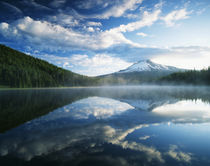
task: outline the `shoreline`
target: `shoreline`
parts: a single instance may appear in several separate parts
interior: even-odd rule
[[[166,85],[150,84],[143,84],[141,85],[109,85],[93,86],[77,86],[61,87],[39,87],[23,88],[4,88],[0,87],[0,91],[6,91],[6,90],[10,91],[15,90],[42,90],[59,89],[78,89],[95,88],[95,89],[102,88],[130,88],[147,87],[166,87],[171,88],[175,87],[186,88],[209,88],[210,86],[208,85]]]

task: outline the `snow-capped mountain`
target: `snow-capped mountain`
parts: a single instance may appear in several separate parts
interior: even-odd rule
[[[126,73],[137,72],[154,71],[165,71],[172,72],[183,71],[183,69],[175,68],[177,67],[167,66],[155,63],[150,60],[144,60],[140,61],[136,63],[135,63],[126,69],[122,70],[116,73]]]
[[[117,84],[121,85],[132,84],[151,83],[153,83],[161,78],[176,72],[182,72],[186,70],[170,66],[163,65],[155,63],[149,60],[143,60],[136,63],[135,63],[126,69],[113,73],[101,76],[100,77],[104,78],[103,83],[106,84]]]

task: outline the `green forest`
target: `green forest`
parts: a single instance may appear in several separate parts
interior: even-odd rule
[[[20,88],[33,87],[50,87],[73,86],[81,86],[96,85],[98,79],[77,74],[67,70],[58,67],[47,62],[43,60],[38,59],[15,50],[3,45],[0,45],[0,87],[16,87]]]
[[[208,69],[204,69],[199,71],[195,70],[191,70],[183,72],[173,73],[167,76],[163,77],[159,79],[159,83],[167,84],[171,83],[176,84],[181,84],[198,85],[210,85],[210,66]]]

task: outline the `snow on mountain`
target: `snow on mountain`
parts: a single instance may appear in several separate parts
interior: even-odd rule
[[[121,100],[121,102],[126,103],[138,110],[151,111],[157,107],[164,106],[162,105],[169,104],[173,104],[177,102],[178,102],[178,100],[174,98],[170,98],[170,99],[168,98],[164,99],[160,98],[162,99],[137,99],[139,100],[127,99]]]
[[[155,63],[150,60],[143,60],[141,61],[140,61],[136,63],[135,63],[126,69],[122,70],[121,70],[117,73],[124,73],[135,72],[150,71],[180,71],[184,69],[179,69],[175,67],[162,65],[160,64]]]

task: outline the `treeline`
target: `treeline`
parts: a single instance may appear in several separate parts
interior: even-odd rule
[[[199,71],[193,70],[191,70],[183,72],[173,73],[170,75],[160,78],[158,82],[161,83],[166,83],[183,84],[201,85],[210,85],[210,66],[209,68],[204,70],[204,69]]]
[[[77,74],[67,70],[60,68],[45,61],[38,59],[15,50],[0,44],[0,86],[5,87],[16,87],[20,88],[31,87],[48,87],[71,86],[80,86],[97,85],[98,79]]]
[[[154,72],[148,71],[143,71],[141,72],[122,73],[117,73],[109,74],[101,76],[99,76],[100,80],[100,84],[103,85],[131,85],[148,84],[154,84],[156,80],[157,80],[161,77],[171,74],[173,72],[163,71],[152,71]]]

